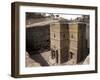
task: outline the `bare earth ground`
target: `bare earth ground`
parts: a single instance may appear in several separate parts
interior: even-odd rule
[[[26,60],[25,58],[26,62],[26,67],[35,67],[44,66],[48,66],[52,65],[51,62],[53,61],[49,60],[52,58],[50,58],[51,54],[50,56],[50,51],[46,52],[44,52],[39,54],[35,54],[30,56],[27,51],[26,54]],[[89,56],[87,56],[85,60],[82,62],[78,64],[89,64]],[[62,64],[59,65],[73,65],[73,60],[71,60],[66,62]]]

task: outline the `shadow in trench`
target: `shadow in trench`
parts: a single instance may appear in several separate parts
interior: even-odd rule
[[[49,65],[45,59],[43,58],[39,52],[34,52],[36,53],[32,52],[31,55],[29,55],[31,59],[32,59],[38,63],[40,63],[41,66],[49,66]]]
[[[85,55],[83,59],[84,62],[85,60],[89,54],[89,48],[87,48],[85,52],[87,52],[83,55]]]

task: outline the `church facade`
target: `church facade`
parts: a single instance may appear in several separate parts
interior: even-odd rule
[[[63,63],[68,61],[69,60],[73,60],[73,64],[76,64],[82,61],[83,60],[86,48],[86,24],[81,22],[71,22],[69,23],[65,21],[57,20],[59,21],[54,22],[50,24],[50,42],[51,42],[50,46],[51,50],[51,57],[53,61],[52,61],[55,65]]]

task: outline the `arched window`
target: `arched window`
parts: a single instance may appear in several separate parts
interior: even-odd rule
[[[70,59],[74,58],[73,57],[73,53],[71,51],[70,53]]]
[[[72,33],[71,38],[73,38],[73,34]]]
[[[65,34],[63,34],[63,38],[65,38]]]
[[[56,37],[54,33],[54,39]]]

